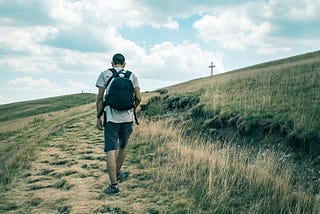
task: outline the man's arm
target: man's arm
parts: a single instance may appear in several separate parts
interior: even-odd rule
[[[101,117],[103,114],[104,109],[103,106],[103,98],[105,90],[106,89],[102,87],[98,87],[99,89],[98,88],[98,93],[96,101],[97,118],[96,128],[99,128],[97,129],[102,130],[102,122]]]
[[[141,102],[141,98],[142,100],[141,96],[140,89],[141,88],[138,87],[134,88],[135,92],[135,103],[136,109],[138,107]]]

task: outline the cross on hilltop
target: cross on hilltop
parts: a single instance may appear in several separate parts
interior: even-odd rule
[[[209,67],[211,70],[211,77],[213,74],[213,69],[215,66],[212,61],[211,64]]]

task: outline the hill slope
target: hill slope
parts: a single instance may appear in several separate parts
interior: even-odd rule
[[[206,78],[194,80],[159,90],[160,95],[152,98],[147,104],[142,106],[143,114],[150,118],[175,118],[175,124],[184,124],[184,132],[186,136],[198,135],[214,143],[221,142],[227,142],[240,147],[248,147],[256,151],[262,148],[266,150],[275,149],[281,152],[284,160],[293,162],[295,176],[299,182],[307,182],[308,186],[318,193],[320,192],[320,51],[306,54],[285,59],[253,66]]]
[[[189,111],[193,120],[199,124],[201,130],[211,131],[210,135],[219,135],[220,128],[232,128],[237,132],[246,136],[253,135],[261,135],[276,134],[283,139],[294,148],[303,150],[308,153],[316,155],[320,152],[320,61],[320,51],[312,53],[306,54],[272,62],[262,64],[241,69],[207,78],[198,79],[163,89],[164,95],[155,100],[157,109],[162,102],[162,112],[166,112],[172,110],[183,110],[183,112]]]
[[[90,103],[95,101],[96,95],[88,93],[83,93],[81,94],[77,94],[61,96],[36,100],[20,102],[8,104],[0,105],[0,122],[2,122],[14,119],[32,116],[39,114],[48,113],[82,105]]]
[[[135,146],[141,148],[147,145],[142,145],[138,142],[128,147],[131,154],[128,155],[127,161],[124,165],[124,169],[129,170],[131,174],[130,179],[120,184],[122,189],[121,196],[108,196],[103,192],[110,182],[106,173],[105,154],[103,150],[103,138],[102,133],[94,128],[95,118],[95,105],[92,103],[81,107],[71,108],[67,111],[52,113],[51,118],[46,118],[38,124],[33,124],[33,128],[28,129],[28,132],[20,136],[26,138],[24,145],[27,149],[13,152],[27,164],[23,166],[11,157],[5,162],[10,169],[20,165],[20,172],[9,172],[3,169],[1,176],[0,213],[111,213],[146,213],[155,211],[169,205],[165,203],[158,205],[153,203],[157,194],[152,187],[157,184],[151,181],[149,177],[150,171],[147,164],[140,165],[138,161],[143,161],[143,156],[139,155],[141,151],[134,149]],[[37,138],[36,145],[33,145],[34,138]],[[21,168],[27,166],[27,171]],[[11,178],[13,183],[8,183]],[[136,151],[136,155],[131,155]]]
[[[13,153],[17,158],[11,157],[6,163],[8,167],[1,174],[0,213],[229,213],[277,213],[281,212],[296,213],[319,213],[319,200],[307,190],[301,187],[297,188],[293,183],[289,166],[280,162],[272,152],[266,152],[254,154],[243,149],[226,146],[220,147],[193,136],[183,137],[181,128],[170,119],[166,121],[149,121],[141,118],[141,125],[135,127],[131,142],[128,146],[128,156],[123,168],[131,172],[129,179],[119,184],[121,191],[120,196],[108,196],[103,192],[109,182],[108,177],[105,172],[105,155],[103,151],[102,133],[94,128],[95,118],[94,102],[80,107],[71,108],[67,111],[56,112],[36,123],[31,123],[28,129],[14,138],[10,142],[21,140],[21,147]]]
[[[105,156],[103,152],[102,133],[94,128],[95,118],[95,107],[92,96],[87,99],[88,104],[40,114],[34,111],[35,116],[8,119],[0,123],[1,142],[0,195],[0,212],[13,213],[319,213],[320,207],[318,171],[308,172],[310,165],[304,167],[307,162],[300,161],[303,168],[299,169],[293,153],[278,144],[300,142],[307,146],[300,151],[308,152],[316,167],[316,151],[310,151],[311,145],[316,146],[312,140],[316,133],[319,96],[318,97],[319,66],[318,53],[313,53],[310,61],[307,56],[294,58],[295,63],[282,66],[279,61],[274,64],[267,63],[268,67],[255,66],[221,75],[192,81],[151,93],[144,94],[144,101],[140,113],[141,125],[135,127],[128,149],[128,156],[123,168],[131,172],[130,178],[120,184],[121,192],[120,196],[107,196],[102,192],[109,182],[105,169]],[[305,173],[297,177],[297,172],[307,172],[308,183],[304,178]],[[316,117],[309,120],[303,119],[311,115]]]

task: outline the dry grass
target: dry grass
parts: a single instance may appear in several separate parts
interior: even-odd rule
[[[1,173],[0,212],[7,213],[316,213],[320,213],[320,197],[294,183],[292,166],[275,150],[261,150],[257,153],[251,150],[230,145],[226,142],[217,142],[213,144],[199,137],[185,135],[185,129],[191,128],[188,123],[177,125],[176,118],[151,117],[152,121],[140,117],[141,126],[135,126],[128,149],[128,156],[123,168],[131,172],[130,178],[120,184],[121,192],[120,196],[109,196],[102,193],[109,181],[105,171],[105,155],[103,151],[102,133],[94,129],[95,117],[95,107],[92,103],[87,105],[53,113],[49,113],[21,119],[9,120],[1,123],[1,161],[3,165]],[[319,65],[314,63],[312,68],[302,66],[301,61],[284,65],[277,64],[273,69],[265,71],[265,75],[260,75],[261,68],[255,68],[243,73],[237,72],[189,82],[168,89],[168,94],[184,94],[201,91],[201,102],[208,111],[219,108],[221,112],[236,111],[253,112],[270,111],[274,113],[289,112],[294,121],[295,129],[312,130],[317,126],[319,97]],[[304,85],[305,98],[298,93],[300,84]],[[154,93],[147,93],[143,102],[156,95]],[[278,74],[280,68],[288,73]],[[297,77],[303,73],[304,78]]]
[[[307,162],[305,156],[311,159],[308,167],[312,173],[299,172],[298,176],[315,184],[315,192],[317,192],[319,180],[312,177],[319,177],[319,163],[318,159],[320,152],[320,122],[320,52],[311,54],[251,67],[215,76],[191,81],[163,89],[167,93],[154,99],[145,106],[145,116],[153,117],[159,113],[163,117],[173,114],[183,122],[187,120],[192,121],[186,125],[194,133],[201,133],[214,140],[218,138],[230,139],[234,136],[245,138],[256,139],[252,141],[248,140],[246,144],[254,146],[263,144],[270,147],[277,146],[287,152],[294,150],[296,155],[303,154],[296,159],[301,162]],[[269,137],[274,137],[273,141],[263,141]]]
[[[159,167],[156,172],[155,177],[159,183],[159,191],[170,192],[174,195],[180,195],[184,193],[187,199],[184,204],[185,206],[185,212],[232,213],[318,213],[320,209],[319,204],[320,200],[305,190],[301,189],[296,189],[292,180],[291,170],[290,166],[279,161],[279,157],[275,151],[262,151],[257,154],[251,154],[248,150],[227,146],[222,147],[208,143],[203,143],[201,139],[190,140],[179,137],[179,131],[172,127],[167,128],[168,124],[162,124],[165,129],[170,131],[162,134],[162,138],[168,135],[168,140],[161,140],[166,143],[159,144],[160,158],[165,157],[165,161],[159,160],[163,163],[156,162]],[[176,134],[172,136],[172,130],[176,130]],[[159,133],[159,127],[154,131]]]
[[[8,188],[8,186],[23,170],[29,166],[29,162],[33,160],[40,144],[49,139],[50,136],[59,135],[62,129],[64,124],[77,118],[82,114],[87,115],[89,110],[94,108],[93,104],[89,104],[80,107],[76,107],[72,109],[60,111],[48,114],[43,114],[35,116],[18,119],[11,121],[1,122],[1,133],[2,137],[0,146],[1,150],[0,155],[0,159],[3,164],[0,168],[0,179],[1,188]]]
[[[6,186],[7,192],[2,188],[0,204],[1,211],[11,213],[144,213],[317,213],[319,209],[319,200],[304,189],[294,189],[291,177],[291,170],[289,166],[279,161],[277,153],[273,151],[261,152],[255,155],[244,149],[227,146],[219,146],[205,142],[201,139],[183,138],[181,134],[182,130],[176,125],[172,125],[171,119],[158,121],[149,121],[141,118],[141,125],[135,127],[128,150],[128,157],[123,169],[129,170],[131,174],[130,179],[120,184],[121,192],[120,196],[107,196],[103,192],[109,181],[105,173],[105,157],[103,152],[102,133],[94,130],[94,103],[78,109],[71,109],[67,112],[58,112],[54,120],[45,117],[37,131],[31,132],[31,136],[41,139],[36,145],[30,144],[31,148],[35,149],[33,153],[28,153],[23,150],[17,156],[22,161],[28,160],[25,154],[29,154],[32,160],[27,169],[19,168],[20,172],[15,174],[11,186]],[[62,128],[53,132],[49,137],[44,132],[54,124]]]

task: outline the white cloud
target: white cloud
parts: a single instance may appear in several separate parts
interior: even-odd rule
[[[277,19],[277,18],[290,20],[295,21],[304,21],[318,19],[320,16],[319,12],[320,8],[320,1],[314,0],[272,0],[265,6],[268,7],[271,12],[273,18]]]
[[[42,43],[43,42],[56,36],[58,32],[57,28],[53,27],[37,26],[25,27],[20,28],[6,27],[0,27],[0,51],[8,53],[0,58],[0,62],[1,72],[21,72],[25,74],[36,74],[49,72],[70,73],[93,73],[98,67],[103,65],[105,58],[104,54],[92,52],[82,52],[59,48],[48,46]]]
[[[0,36],[1,48],[4,49],[8,49],[12,51],[21,52],[25,52],[29,54],[39,54],[43,49],[38,43],[53,37],[57,33],[58,29],[54,27],[46,26],[32,26],[30,27],[22,27],[18,28],[12,27],[0,27],[0,32],[1,32]]]
[[[154,27],[164,27],[172,29],[176,29],[178,26],[178,22],[172,21],[170,17],[162,16],[164,14],[154,8],[146,6],[143,1],[128,0],[115,2],[110,0],[97,0],[93,1],[89,0],[77,1],[72,1],[58,0],[56,1],[46,1],[47,7],[45,8],[49,8],[49,12],[50,17],[57,21],[60,27],[67,28],[71,25],[77,27],[86,25],[90,26],[91,25],[102,27],[111,26],[118,28],[123,27],[139,27],[145,25],[150,25]]]
[[[53,84],[51,84],[49,80],[41,78],[37,80],[35,80],[30,77],[21,77],[9,81],[7,82],[7,86],[13,88],[19,88],[19,90],[23,89],[24,90],[43,90],[43,88],[51,88],[55,85]]]
[[[171,21],[169,22],[165,24],[164,23],[164,27],[166,27],[170,29],[176,30],[179,29],[179,25],[178,22],[174,21]]]
[[[8,71],[15,72],[32,73],[41,73],[41,72],[36,65],[36,64],[28,62],[17,57],[6,57],[8,58],[4,58],[0,59],[0,66],[2,71],[1,71],[2,73],[6,72],[7,73]]]
[[[6,55],[1,57],[0,62],[1,72],[19,72],[31,74],[40,73],[47,70],[56,70],[56,67],[53,62],[49,58],[53,51],[53,50],[41,44],[41,42],[47,39],[53,37],[57,33],[57,29],[53,27],[35,26],[31,27],[23,27],[19,28],[9,27],[0,27],[0,51],[8,53]]]
[[[279,52],[288,52],[292,51],[292,48],[281,47],[279,48],[272,46],[264,45],[266,46],[262,46],[257,49],[257,52],[261,54],[267,55],[271,55],[276,53]]]
[[[123,53],[125,55],[127,64],[126,68],[133,71],[138,77],[140,81],[140,86],[143,91],[159,88],[192,79],[211,75],[208,67],[211,60],[216,64],[214,71],[215,74],[225,72],[225,69],[223,63],[223,54],[219,53],[213,54],[214,53],[202,49],[199,44],[194,44],[187,41],[182,42],[182,44],[175,45],[171,42],[164,42],[160,44],[156,44],[147,51],[131,41],[124,39],[119,34],[115,34],[109,39],[120,45],[107,54],[107,67],[109,67],[111,59],[114,53],[119,52]]]
[[[0,95],[0,104],[5,104],[11,102],[5,97]]]
[[[240,5],[251,0],[225,0],[221,1],[205,0],[198,1],[200,0],[166,0],[156,1],[144,0],[143,3],[148,9],[160,19],[160,17],[181,17],[183,18],[188,17],[192,14],[197,14],[199,15],[210,12],[215,11],[219,8],[224,7],[229,7],[232,5]]]
[[[152,79],[159,79],[165,81],[176,81],[180,82],[209,75],[208,63],[213,60],[218,65],[216,70],[220,73],[225,71],[223,65],[221,56],[218,54],[214,55],[212,52],[205,51],[197,44],[190,44],[187,42],[176,46],[170,42],[165,42],[163,43],[154,45],[150,50],[148,55],[143,52],[134,59],[134,63],[133,67],[136,68],[139,73],[143,78]]]
[[[80,9],[81,1],[77,2],[73,2],[62,0],[56,0],[54,1],[47,1],[49,12],[49,16],[55,20],[57,20],[59,24],[63,24],[67,27],[68,25],[72,25],[72,27],[80,26],[82,24],[83,18],[80,13]]]
[[[301,1],[297,0],[292,1],[290,0],[274,0],[265,2],[250,2],[237,6],[222,8],[210,14],[206,14],[199,20],[195,22],[193,26],[198,32],[198,36],[207,43],[211,42],[215,42],[221,47],[227,50],[240,50],[255,49],[258,54],[273,54],[279,52],[288,52],[292,50],[297,41],[295,37],[301,37],[298,43],[302,43],[308,39],[313,38],[314,42],[312,46],[318,46],[317,38],[320,32],[315,26],[320,17],[318,12],[320,9],[320,3],[310,0],[305,0]],[[283,43],[285,37],[288,41]],[[287,39],[290,38],[291,43]]]
[[[70,90],[72,92],[79,92],[80,90],[83,91],[88,91],[90,87],[87,85],[81,82],[69,81],[67,81],[67,86],[68,90]]]
[[[241,1],[224,1],[218,5],[213,1],[182,0],[172,1],[166,0],[162,1],[128,0],[115,3],[111,0],[85,0],[79,1],[59,0],[55,1],[47,0],[36,0],[31,3],[27,0],[0,2],[0,67],[3,78],[1,82],[10,88],[11,97],[21,93],[17,87],[20,83],[25,91],[29,87],[32,94],[43,95],[35,88],[46,88],[46,84],[51,86],[46,95],[68,93],[76,91],[88,90],[87,85],[92,83],[80,76],[92,77],[110,65],[111,58],[114,53],[119,52],[126,54],[128,69],[132,69],[140,77],[142,90],[150,90],[152,86],[156,88],[200,77],[210,75],[209,62],[213,61],[216,66],[213,72],[220,73],[225,71],[223,63],[224,57],[230,57],[231,51],[238,51],[242,54],[252,53],[265,54],[287,53],[292,52],[297,45],[316,48],[320,46],[318,38],[319,32],[315,26],[320,16],[320,2],[311,0],[299,0]],[[186,22],[199,16],[203,16],[192,27],[184,32],[192,34],[182,38],[190,41],[173,42],[164,39],[142,47],[135,41],[124,37],[120,32],[125,28],[138,29],[145,26],[152,26],[156,31],[165,27],[167,32],[177,32],[186,30]],[[298,28],[300,34],[291,35],[296,23],[300,24],[300,20],[309,27],[304,33],[305,28]],[[196,30],[199,38],[205,41],[208,47],[201,46],[199,40],[194,40],[192,30]],[[54,81],[58,75],[65,81],[63,85]],[[150,41],[147,35],[141,38],[142,42]],[[240,55],[236,52],[232,52],[234,58]],[[181,23],[179,18],[186,18]],[[73,78],[69,83],[68,79]]]
[[[267,36],[272,30],[273,26],[269,23],[264,21],[258,22],[249,17],[247,13],[245,8],[235,8],[220,12],[216,15],[207,15],[203,16],[200,20],[196,21],[193,26],[199,33],[199,37],[208,42],[216,42],[224,48],[234,50],[241,50],[245,49],[249,46],[258,45],[265,42]]]
[[[158,79],[146,79],[142,78],[144,79],[139,80],[139,84],[143,86],[141,89],[145,92],[146,91],[151,91],[159,89],[165,87],[173,85],[179,83],[179,81],[175,80],[169,81],[171,80],[165,81]]]

